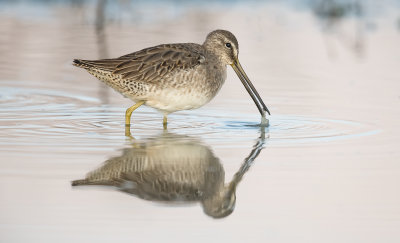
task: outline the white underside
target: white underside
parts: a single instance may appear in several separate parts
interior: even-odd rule
[[[181,110],[187,110],[199,108],[210,101],[210,99],[204,95],[197,93],[180,90],[172,89],[164,89],[159,91],[155,94],[150,97],[147,97],[145,105],[152,107],[159,110],[164,113],[169,113]]]

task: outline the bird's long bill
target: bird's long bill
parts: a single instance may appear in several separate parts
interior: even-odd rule
[[[237,61],[230,65],[232,66],[232,67],[238,76],[249,94],[256,105],[262,117],[265,117],[265,112],[267,112],[270,116],[270,113],[268,109],[261,98],[254,86],[252,84],[248,77],[241,66],[238,60],[235,60]]]

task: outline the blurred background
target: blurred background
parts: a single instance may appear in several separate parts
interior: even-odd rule
[[[168,1],[152,0],[0,0],[0,242],[100,242],[141,240],[147,242],[171,241],[210,242],[224,241],[239,242],[400,242],[400,197],[398,191],[400,183],[400,155],[398,139],[400,135],[400,0],[267,0],[263,1],[209,0]],[[111,157],[120,155],[121,149],[133,146],[124,136],[124,112],[132,103],[81,69],[72,66],[73,58],[94,59],[118,57],[157,44],[187,42],[202,43],[208,33],[216,29],[225,29],[234,33],[239,42],[241,63],[272,114],[263,149],[237,189],[236,210],[228,217],[218,221],[205,216],[199,206],[194,204],[170,207],[145,201],[116,191],[102,188],[72,189],[69,181],[79,179]],[[259,119],[258,111],[233,71],[228,68],[228,78],[218,96],[199,110],[177,112],[169,116],[169,132],[197,139],[222,162],[228,182],[255,146],[261,133],[254,125]],[[162,116],[150,108],[142,107],[133,114],[133,135],[139,141],[157,138],[162,131]]]
[[[87,81],[91,79],[81,70],[77,70],[70,65],[72,58],[93,59],[117,57],[146,47],[162,43],[181,42],[193,42],[202,43],[207,33],[218,28],[228,29],[236,35],[241,45],[240,57],[248,72],[258,83],[267,84],[270,91],[282,93],[278,86],[282,85],[287,91],[305,87],[310,84],[310,80],[319,80],[311,88],[323,95],[331,95],[337,78],[346,79],[346,89],[340,88],[340,95],[352,99],[354,93],[345,91],[351,89],[361,93],[371,83],[363,77],[356,80],[350,77],[372,67],[374,69],[368,77],[383,75],[393,80],[399,52],[397,46],[400,28],[399,0],[374,1],[318,0],[258,1],[112,1],[81,1],[77,0],[65,1],[10,1],[0,0],[1,34],[0,80],[14,85],[29,86],[43,86],[76,92],[93,94],[93,89],[97,88],[97,97],[104,103],[109,103],[112,99],[107,88],[99,82]],[[243,93],[241,89],[234,89],[223,93],[228,96],[237,97],[238,93]],[[323,86],[324,90],[315,90],[315,85]],[[79,85],[83,82],[92,82],[88,85]]]

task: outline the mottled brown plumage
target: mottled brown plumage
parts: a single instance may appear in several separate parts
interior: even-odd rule
[[[234,35],[228,31],[222,30],[217,30],[210,33],[202,45],[193,43],[165,44],[148,48],[113,59],[93,60],[74,59],[74,65],[85,69],[90,73],[110,86],[120,93],[138,103],[126,111],[126,124],[130,125],[130,116],[133,111],[142,104],[152,107],[162,112],[165,117],[164,122],[166,122],[166,114],[177,111],[198,108],[207,103],[218,93],[226,78],[226,66],[231,65],[238,74],[263,116],[268,111],[257,92],[248,79],[238,61],[238,43]]]
[[[200,64],[205,61],[204,51],[201,45],[190,43],[184,44],[164,44],[144,49],[140,51],[125,55],[118,58],[89,61],[90,60],[76,60],[75,65],[83,67],[94,72],[101,71],[111,72],[112,75],[120,75],[120,79],[133,80],[139,82],[156,83],[162,80],[169,72],[173,72],[181,70],[188,70]]]

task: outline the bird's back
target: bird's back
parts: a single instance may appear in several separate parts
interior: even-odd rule
[[[93,60],[88,60],[74,59],[74,65],[85,69],[90,73],[114,88],[119,92],[129,90],[129,83],[141,83],[146,84],[153,83],[157,84],[164,81],[167,76],[171,76],[180,71],[188,71],[201,64],[204,59],[204,48],[200,45],[192,43],[184,43],[180,44],[164,44],[148,48],[119,57],[111,59]]]

